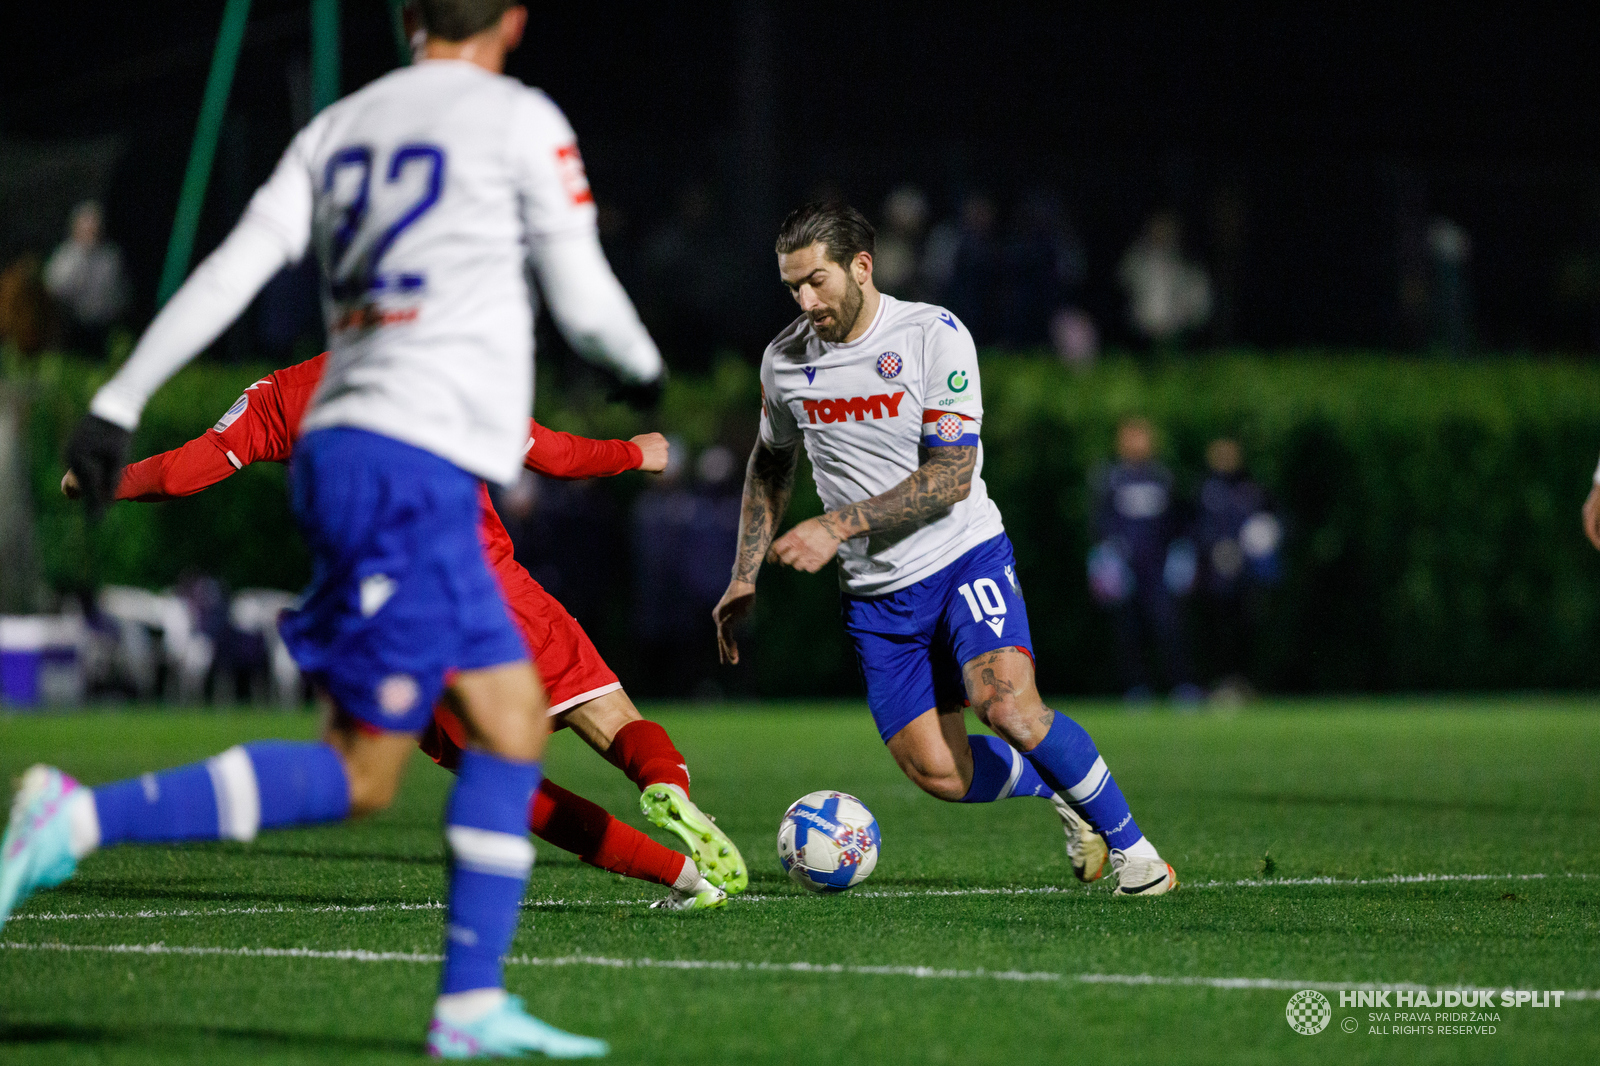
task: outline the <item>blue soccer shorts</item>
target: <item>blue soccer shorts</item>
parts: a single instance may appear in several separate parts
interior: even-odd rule
[[[936,574],[907,587],[875,598],[843,595],[842,611],[846,630],[854,642],[872,716],[885,743],[929,708],[960,706],[967,701],[961,666],[980,655],[1002,648],[1017,648],[1032,656],[1031,635],[1010,541],[1003,533],[973,548]]]
[[[296,446],[290,467],[293,510],[314,558],[313,580],[297,609],[284,613],[279,630],[302,671],[326,690],[342,711],[381,731],[416,732],[428,724],[449,670],[485,668],[528,659],[527,647],[510,618],[479,538],[479,479],[434,454],[384,436],[353,428],[332,428],[309,433]]]

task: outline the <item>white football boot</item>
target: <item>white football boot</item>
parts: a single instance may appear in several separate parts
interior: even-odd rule
[[[671,889],[668,896],[650,904],[652,909],[662,909],[675,912],[716,909],[724,907],[729,895],[721,888],[712,884],[702,877],[696,888],[688,890]]]
[[[1125,855],[1121,850],[1111,849],[1110,860],[1117,878],[1117,886],[1113,895],[1124,896],[1156,896],[1170,892],[1179,887],[1179,882],[1172,867],[1159,857],[1151,858]]]
[[[1102,876],[1108,855],[1108,848],[1103,838],[1096,832],[1058,795],[1052,794],[1050,799],[1061,820],[1066,842],[1066,850],[1077,880],[1087,883],[1097,880]]]

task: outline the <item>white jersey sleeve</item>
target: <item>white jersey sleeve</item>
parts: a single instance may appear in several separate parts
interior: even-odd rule
[[[542,294],[559,331],[578,354],[591,362],[607,366],[630,384],[656,380],[664,368],[658,351],[606,260],[597,235],[596,208],[573,130],[562,112],[540,92],[520,94],[512,116],[512,170],[519,187],[521,215],[529,241],[529,256]]]
[[[534,240],[530,256],[543,296],[558,330],[577,353],[590,362],[609,367],[624,381],[633,384],[652,382],[661,377],[664,367],[659,351],[642,324],[633,305],[610,268],[596,234],[582,231]]]
[[[517,186],[524,229],[531,239],[575,232],[593,232],[596,225],[596,208],[572,127],[560,109],[544,94],[534,90],[516,94],[511,111],[508,139],[512,177]]]
[[[255,194],[243,217],[220,246],[204,260],[153,321],[122,368],[96,394],[90,405],[90,413],[131,430],[137,426],[142,410],[151,395],[219,336],[242,312],[271,277],[286,264],[300,260],[307,248],[311,231],[312,189],[310,172],[304,160],[303,135],[291,143],[269,180]]]
[[[791,408],[784,400],[778,386],[772,354],[770,348],[763,359],[760,373],[762,405],[758,431],[761,442],[777,450],[787,450],[797,447],[801,442],[801,431]]]
[[[949,327],[940,319],[925,327],[924,352],[925,365],[922,422],[922,444],[927,447],[974,446],[979,443],[983,412],[977,354],[971,335],[965,328]]]

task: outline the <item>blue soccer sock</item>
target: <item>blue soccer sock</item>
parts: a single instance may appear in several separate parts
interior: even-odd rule
[[[206,761],[91,789],[97,829],[91,833],[93,847],[124,843],[227,839],[248,841],[261,829],[341,820],[349,811],[349,791],[346,775],[337,753],[327,744],[267,741],[236,746]]]
[[[1029,760],[1001,739],[985,734],[968,735],[973,761],[973,777],[969,789],[959,802],[966,803],[990,802],[1001,799],[1019,797],[1049,797],[1052,791]]]
[[[527,834],[529,804],[541,777],[540,764],[516,762],[479,751],[463,751],[458,778],[446,812],[446,836],[452,858],[445,953],[440,989],[442,997],[478,990],[503,988],[502,959],[510,947],[518,922],[520,905],[535,856]]]
[[[1073,720],[1054,711],[1054,720],[1044,739],[1026,756],[1049,786],[1076,809],[1093,829],[1104,837],[1109,847],[1126,852],[1135,847],[1143,838],[1124,797],[1087,732]]]

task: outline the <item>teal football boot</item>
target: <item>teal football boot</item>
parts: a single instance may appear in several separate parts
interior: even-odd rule
[[[435,1015],[430,1025],[427,1042],[428,1053],[435,1058],[458,1059],[518,1057],[531,1052],[557,1059],[595,1058],[607,1055],[610,1047],[604,1041],[568,1033],[549,1025],[526,1013],[522,997],[508,996],[500,1005],[475,1021],[467,1024],[447,1022]]]
[[[77,861],[70,849],[69,802],[84,789],[70,777],[53,767],[35,765],[26,772],[13,802],[7,829],[0,847],[0,928],[17,907],[38,889],[52,887],[66,881],[76,871]]]

